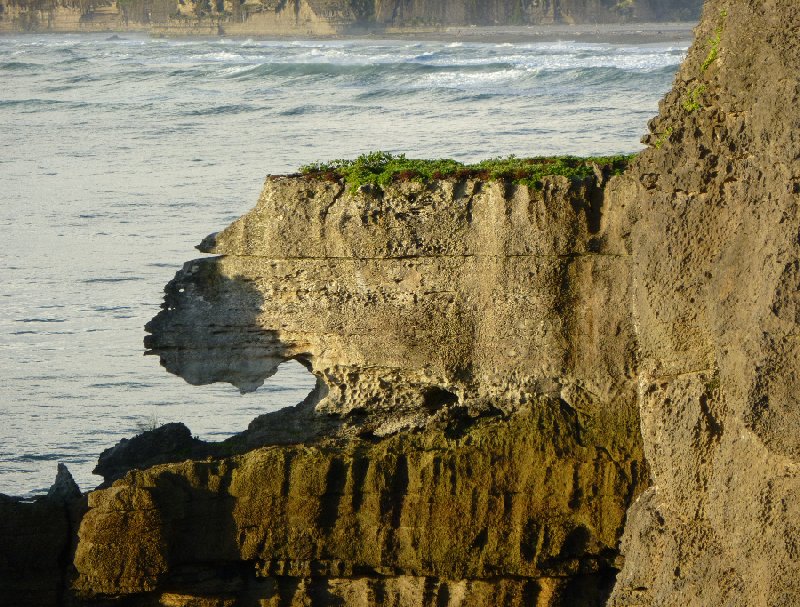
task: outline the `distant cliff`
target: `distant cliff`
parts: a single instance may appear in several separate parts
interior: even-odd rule
[[[582,24],[697,20],[702,0],[344,0],[0,0],[0,32],[45,31],[149,31],[157,34],[328,35],[339,33],[392,30],[397,29],[479,25]]]

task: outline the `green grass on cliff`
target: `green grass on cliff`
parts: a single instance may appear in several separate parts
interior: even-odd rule
[[[301,167],[300,171],[303,175],[331,180],[344,180],[353,192],[363,185],[385,186],[395,182],[410,181],[426,182],[433,180],[453,177],[460,178],[477,178],[487,180],[507,180],[541,190],[543,177],[556,175],[574,179],[582,179],[593,175],[595,164],[615,174],[621,174],[635,155],[622,155],[584,158],[569,156],[529,158],[518,158],[514,156],[486,160],[473,164],[465,164],[449,159],[431,160],[406,158],[404,154],[394,155],[384,152],[372,152],[351,160],[335,160],[325,163],[315,163]]]

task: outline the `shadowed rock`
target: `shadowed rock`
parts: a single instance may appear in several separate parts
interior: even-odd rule
[[[183,423],[169,423],[142,433],[130,439],[122,439],[114,446],[102,452],[93,473],[104,477],[106,484],[121,477],[131,469],[143,469],[161,463],[182,461],[192,456],[199,457],[204,455],[203,447],[205,443],[192,437],[190,430]]]
[[[48,489],[47,497],[52,500],[66,502],[81,498],[82,494],[77,484],[74,480],[66,465],[62,463],[58,463],[57,470],[57,475],[53,485]]]

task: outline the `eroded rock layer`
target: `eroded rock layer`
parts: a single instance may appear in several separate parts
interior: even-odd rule
[[[509,417],[488,417],[460,428],[399,434],[381,441],[319,442],[311,446],[267,447],[228,460],[160,466],[132,474],[109,489],[90,494],[90,511],[83,520],[75,563],[80,575],[75,587],[90,596],[153,593],[140,599],[143,604],[197,604],[189,601],[204,599],[209,604],[260,604],[379,605],[602,605],[614,579],[618,539],[628,498],[643,482],[638,461],[616,461],[603,448],[581,441],[580,421],[574,411],[535,403]]]
[[[797,604],[800,600],[800,332],[798,308],[800,236],[800,5],[794,0],[713,0],[708,2],[696,41],[651,127],[650,149],[642,154],[620,188],[624,199],[638,202],[638,221],[633,230],[634,313],[642,359],[639,379],[643,436],[655,483],[631,510],[624,543],[626,562],[613,596],[612,605],[697,605],[756,606]]]
[[[464,605],[603,605],[618,567],[617,545],[627,507],[647,482],[638,432],[633,331],[626,304],[630,296],[629,259],[625,246],[627,209],[613,203],[616,181],[600,168],[588,179],[545,178],[541,190],[502,182],[455,179],[354,190],[344,183],[299,177],[268,178],[257,207],[221,233],[208,237],[200,248],[220,256],[190,261],[167,287],[164,308],[148,325],[147,345],[169,370],[196,384],[227,380],[245,391],[257,388],[285,359],[300,359],[318,378],[318,387],[300,406],[256,419],[247,432],[223,446],[244,455],[160,466],[132,473],[89,496],[89,511],[80,525],[72,590],[86,603],[124,596],[135,604],[215,604],[263,604]]]

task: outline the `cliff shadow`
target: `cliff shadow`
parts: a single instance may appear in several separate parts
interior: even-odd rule
[[[193,385],[205,385],[219,382],[232,384],[244,394],[255,391],[277,372],[279,365],[295,359],[311,373],[309,354],[297,350],[296,346],[282,341],[277,330],[264,328],[258,320],[265,299],[253,280],[243,276],[228,276],[223,265],[224,256],[189,261],[164,288],[165,296],[159,313],[146,325],[145,354],[158,356],[162,367]],[[245,430],[221,443],[204,443],[191,445],[191,456],[223,456],[238,453],[269,444],[290,444],[311,440],[339,426],[337,419],[315,415],[315,405],[329,393],[326,383],[317,375],[315,386],[301,402],[256,417]]]

